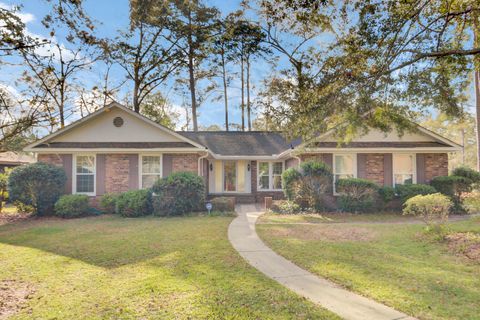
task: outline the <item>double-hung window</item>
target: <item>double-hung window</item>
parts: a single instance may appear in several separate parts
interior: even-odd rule
[[[161,161],[161,155],[145,155],[141,157],[141,188],[147,188],[152,187],[156,180],[162,177],[161,168],[162,170]]]
[[[283,172],[284,168],[284,162],[258,162],[258,190],[281,190],[282,186],[281,185],[281,176]]]
[[[410,184],[415,183],[415,177],[414,173],[415,169],[415,158],[414,154],[393,154],[393,175],[394,185]]]
[[[76,155],[75,160],[75,193],[82,194],[91,195],[95,195],[95,155]]]
[[[335,154],[334,157],[334,182],[333,180],[334,192],[335,190],[336,182],[341,179],[352,178],[356,176],[356,154]]]

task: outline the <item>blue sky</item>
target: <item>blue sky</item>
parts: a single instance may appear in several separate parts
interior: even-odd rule
[[[114,37],[119,29],[125,29],[129,23],[129,0],[124,0],[84,0],[85,11],[97,22],[97,35],[101,37]],[[18,1],[0,0],[1,5],[22,5],[21,11],[26,23],[29,32],[48,38],[48,33],[41,23],[42,18],[48,13],[49,5],[44,1]],[[199,107],[199,124],[205,126],[217,124],[223,127],[224,123],[224,107],[222,99],[216,100],[210,99]],[[229,110],[230,122],[240,124],[241,120],[240,105],[240,84],[239,79],[233,81],[229,92]],[[252,87],[252,99],[253,101],[261,85],[261,80],[271,71],[271,67],[265,62],[253,62],[251,79]],[[185,118],[184,111],[181,107],[183,98],[172,90],[173,79],[159,89],[182,114],[181,121]],[[103,65],[96,65],[93,71],[82,74],[82,85],[87,89],[101,81]],[[225,15],[240,8],[240,0],[223,1],[219,0],[209,0],[207,4],[215,6]],[[10,86],[15,86],[14,81],[21,69],[16,68],[9,72],[10,76],[4,78],[3,82]],[[114,68],[111,77],[112,83],[119,83],[125,78],[124,74],[120,68]],[[56,37],[61,44],[64,34],[61,30],[57,30]],[[123,95],[131,90],[128,83],[123,88],[121,94]],[[74,120],[77,116],[73,115],[69,121]]]

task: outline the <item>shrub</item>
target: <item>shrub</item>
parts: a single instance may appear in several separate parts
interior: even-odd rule
[[[378,189],[378,192],[379,196],[383,203],[387,203],[395,199],[396,195],[395,190],[396,189],[390,186],[383,186]]]
[[[374,204],[376,195],[379,189],[378,185],[371,181],[365,179],[355,178],[350,178],[346,179],[341,179],[337,181],[336,190],[339,194],[338,200],[339,208],[344,211],[351,212],[359,212],[372,211]]]
[[[403,185],[397,185],[395,189],[395,190],[397,194],[400,198],[402,202],[403,203],[404,203],[409,199],[417,195],[424,195],[433,194],[437,192],[437,190],[433,187],[429,185],[421,184],[407,184]]]
[[[135,217],[144,216],[152,213],[152,207],[151,190],[140,189],[142,190],[134,190],[128,191],[119,195],[116,200],[116,209],[119,214],[125,217]]]
[[[3,202],[8,200],[8,193],[7,189],[8,181],[8,175],[9,171],[8,170],[4,171],[6,172],[0,173],[0,213],[1,213],[3,206]]]
[[[235,210],[235,198],[231,197],[217,197],[213,199],[209,202],[212,204],[212,211],[227,212],[234,212]]]
[[[153,204],[153,210],[155,215],[181,215],[192,211],[196,211],[200,209],[204,202],[205,194],[205,187],[203,179],[199,176],[193,173],[187,172],[178,172],[156,181],[152,189],[154,193]]]
[[[480,213],[480,192],[476,191],[478,192],[474,192],[466,194],[462,196],[462,202],[465,209],[468,213],[475,214]]]
[[[112,214],[116,213],[116,203],[118,196],[118,194],[110,193],[106,193],[101,197],[100,202],[100,206],[103,212]]]
[[[282,188],[287,199],[289,200],[293,200],[295,195],[294,190],[294,185],[302,176],[302,175],[297,169],[293,168],[288,168],[290,169],[285,170],[282,175]]]
[[[466,193],[471,191],[473,183],[471,179],[461,176],[441,176],[433,178],[430,184],[441,193],[451,198],[455,206],[455,210],[461,212],[465,211],[462,205],[462,194]]]
[[[448,214],[452,206],[451,200],[446,196],[439,193],[424,195],[417,195],[407,200],[404,205],[403,214],[406,215],[412,215],[420,217],[427,225],[429,229],[441,233],[444,225],[448,219]]]
[[[18,167],[13,170],[9,176],[8,187],[9,194],[11,201],[18,201],[34,208],[34,212],[39,215],[44,215],[51,211],[55,203],[64,191],[67,178],[63,169],[53,165],[42,163],[36,163]]]
[[[55,204],[54,209],[55,215],[65,218],[71,218],[83,216],[90,214],[89,200],[88,196],[84,195],[76,194],[71,195],[62,195],[59,199]]]
[[[458,176],[466,178],[470,180],[471,182],[471,186],[475,186],[479,184],[480,182],[480,172],[477,171],[467,167],[462,166],[457,168],[452,171],[451,175],[454,176]]]
[[[24,203],[18,201],[14,201],[13,204],[18,212],[20,213],[24,213],[29,214],[34,212],[34,208],[33,207],[29,205],[25,205]]]
[[[272,206],[270,209],[273,212],[281,214],[296,214],[301,212],[301,208],[299,205],[292,201],[288,200],[280,200],[276,201],[273,201]]]
[[[302,177],[295,182],[293,184],[292,188],[294,196],[293,200],[303,208],[311,208],[320,211],[327,209],[327,193],[330,193],[332,189],[332,179],[333,177],[329,167],[325,163],[310,161],[300,164]]]

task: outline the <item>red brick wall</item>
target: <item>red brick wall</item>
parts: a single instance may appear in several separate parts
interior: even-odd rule
[[[105,193],[116,193],[125,192],[129,190],[129,171],[130,167],[129,154],[105,154]]]
[[[382,186],[384,185],[384,155],[382,154],[366,154],[366,179],[373,181]]]
[[[63,161],[60,155],[58,154],[38,154],[37,158],[38,162],[42,162],[52,164],[58,166],[63,166]]]
[[[179,172],[183,171],[190,172],[198,174],[198,161],[199,155],[197,154],[173,154],[172,163],[172,172]]]
[[[448,154],[444,153],[432,153],[430,154],[424,154],[425,160],[425,177],[426,183],[429,183],[434,177],[439,176],[448,176]]]

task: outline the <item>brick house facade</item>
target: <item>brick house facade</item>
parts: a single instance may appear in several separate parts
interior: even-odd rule
[[[297,166],[302,162],[313,160],[325,162],[338,177],[353,176],[370,180],[380,185],[392,186],[396,182],[410,179],[415,183],[428,183],[436,176],[448,175],[448,152],[459,151],[459,145],[420,127],[417,132],[400,135],[380,133],[373,131],[339,148],[326,134],[311,143],[298,140],[290,142],[277,132],[175,132],[163,127],[120,105],[115,103],[93,113],[81,120],[28,146],[25,150],[37,154],[37,160],[63,167],[67,175],[66,193],[73,193],[78,189],[87,188],[88,192],[82,192],[92,197],[92,201],[98,201],[98,197],[106,193],[119,193],[140,188],[148,178],[150,185],[158,177],[181,171],[197,173],[205,179],[208,197],[225,196],[235,197],[239,202],[263,202],[265,197],[281,199],[283,195],[278,180],[283,170]],[[89,177],[83,178],[74,166],[78,158],[83,156],[90,157],[87,163],[93,163],[93,167],[85,169]],[[88,179],[88,185],[77,185],[78,181]],[[124,121],[115,121],[118,117]],[[260,177],[263,184],[260,189]],[[260,165],[263,169],[260,175]]]

